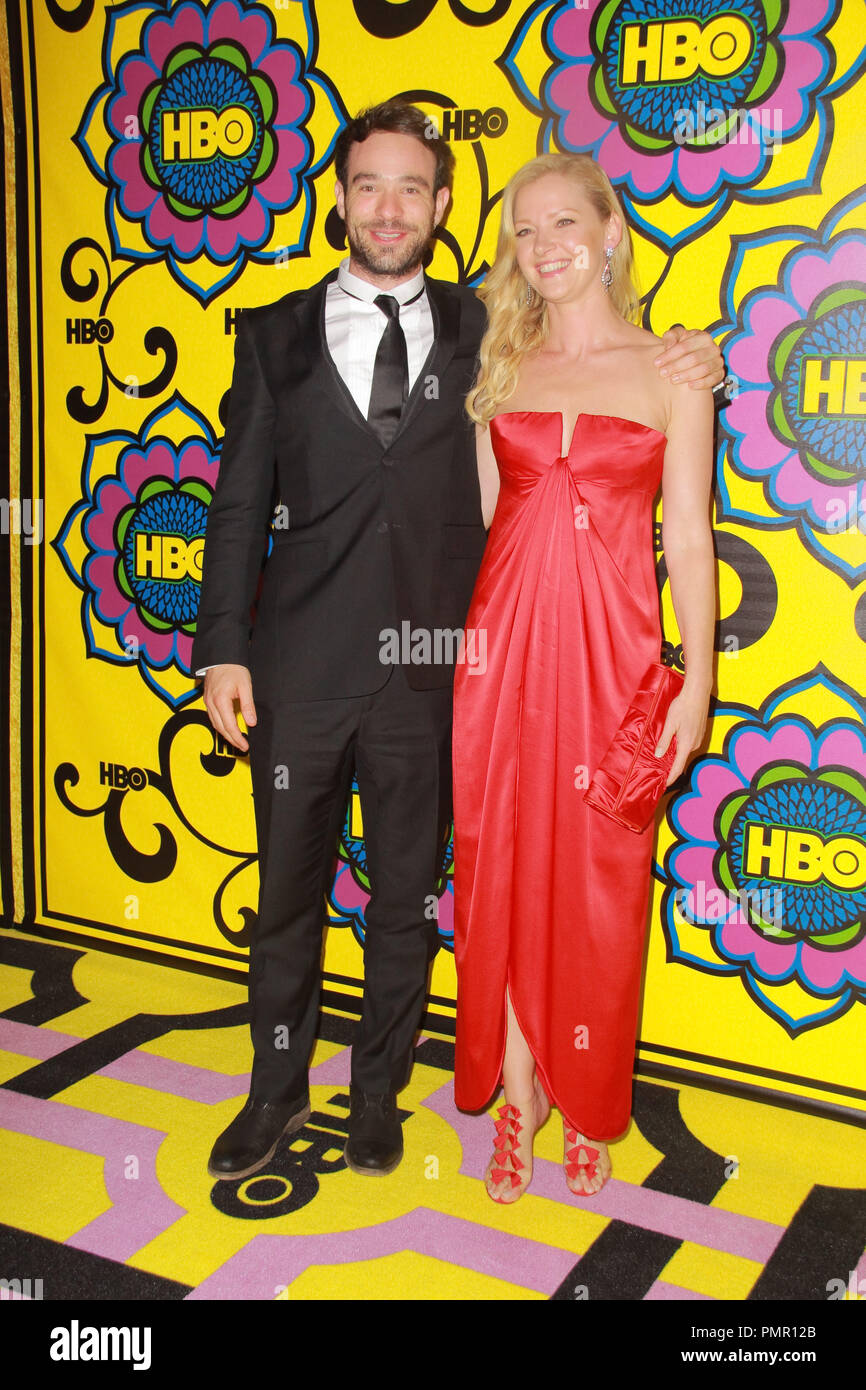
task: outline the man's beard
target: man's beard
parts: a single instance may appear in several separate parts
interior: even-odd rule
[[[353,261],[369,273],[389,278],[404,276],[421,264],[422,258],[433,232],[432,217],[428,228],[413,227],[402,224],[368,227],[346,222],[347,241]],[[372,230],[409,233],[409,239],[400,245],[388,246],[373,242],[364,234]]]

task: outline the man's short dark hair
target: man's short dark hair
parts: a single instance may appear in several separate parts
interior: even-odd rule
[[[418,108],[398,98],[394,98],[361,111],[340,133],[335,146],[335,163],[336,177],[345,190],[350,147],[366,140],[372,134],[378,132],[405,134],[414,138],[435,155],[436,167],[433,193],[434,197],[442,187],[453,188],[454,155],[449,143],[441,136],[434,120]]]

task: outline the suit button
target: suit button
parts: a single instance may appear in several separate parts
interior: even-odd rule
[[[382,461],[383,465],[389,468],[394,466],[394,460],[385,456]]]
[[[377,527],[378,533],[384,533],[388,531],[388,523],[384,521],[379,522]]]

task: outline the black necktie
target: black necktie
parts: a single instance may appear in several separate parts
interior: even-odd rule
[[[386,448],[394,437],[408,393],[408,363],[405,337],[399,321],[399,304],[394,296],[383,294],[376,297],[375,303],[388,319],[376,354],[367,419]]]

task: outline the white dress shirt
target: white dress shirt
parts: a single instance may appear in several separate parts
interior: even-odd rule
[[[395,298],[400,306],[399,321],[404,333],[407,349],[409,388],[411,392],[434,341],[433,321],[422,270],[409,280],[392,289],[384,290],[352,274],[347,258],[340,265],[337,280],[327,286],[325,321],[327,345],[335,366],[365,419],[368,413],[376,354],[388,321],[387,317],[374,301],[379,294],[386,293]]]
[[[422,269],[409,280],[386,292],[350,272],[348,257],[340,265],[337,280],[326,286],[325,325],[328,350],[340,375],[365,419],[368,413],[375,359],[379,344],[389,319],[374,302],[378,294],[387,293],[394,297],[400,306],[399,320],[406,339],[410,393],[434,342],[434,327]],[[209,667],[198,669],[195,674],[201,678]]]

